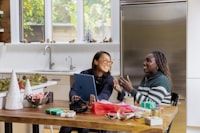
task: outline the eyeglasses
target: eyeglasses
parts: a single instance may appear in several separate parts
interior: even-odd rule
[[[113,61],[106,60],[102,60],[103,63],[105,64],[112,65],[113,63]]]

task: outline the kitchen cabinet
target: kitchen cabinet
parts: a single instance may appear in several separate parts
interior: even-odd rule
[[[10,3],[14,3],[9,0],[1,0],[0,5],[0,11],[3,11],[3,19],[0,20],[0,28],[2,28],[0,34],[0,45],[7,43],[10,43],[11,41],[11,32],[12,34],[11,27],[11,18],[16,18],[17,15],[11,17],[11,10],[9,9],[13,9],[12,10],[14,9],[9,6],[11,6]],[[14,20],[15,24],[14,26],[15,28],[17,24],[17,20]],[[14,33],[16,33],[16,30],[13,30]],[[17,5],[16,5],[12,6],[12,7],[16,6],[17,8]],[[19,4],[19,1],[18,2]]]
[[[4,28],[3,30],[1,22],[4,12],[0,10],[0,32],[4,32]]]
[[[50,91],[54,93],[54,99],[57,100],[69,100],[69,96],[68,93],[69,95],[70,85],[70,77],[73,75],[61,74],[55,74],[41,73],[42,76],[46,76],[49,82],[50,81],[57,81],[57,84],[53,86],[49,86],[45,88],[44,87],[44,91]],[[1,73],[0,75],[0,79],[11,78],[11,73]],[[17,76],[17,78],[22,78],[22,76],[30,77],[33,73],[18,73]]]
[[[45,93],[46,92],[50,91],[53,92],[54,100],[68,100],[69,98],[68,93],[69,95],[70,85],[70,76],[72,75],[59,74],[55,74],[41,73],[42,76],[46,76],[49,82],[50,81],[57,81],[57,84],[53,86],[49,86],[44,88]],[[17,77],[21,79],[23,75],[24,76],[29,77],[34,73],[20,73],[22,74],[17,74]],[[9,78],[10,76],[10,74],[2,74],[1,76],[4,78]]]
[[[54,96],[54,100],[69,100],[70,83],[70,75],[61,75],[47,74],[43,76],[47,76],[48,80],[53,81],[57,81],[57,85],[53,86],[48,86],[50,87],[45,88],[45,91],[49,91],[53,92]]]

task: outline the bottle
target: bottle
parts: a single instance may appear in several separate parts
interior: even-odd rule
[[[154,107],[151,111],[151,115],[154,116],[160,117],[160,106],[158,105],[157,104],[155,109]]]
[[[96,100],[96,99],[94,95],[92,93],[90,96],[89,102],[89,106],[93,105],[91,104],[97,101]]]

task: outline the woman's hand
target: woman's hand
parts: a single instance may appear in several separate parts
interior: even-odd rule
[[[80,98],[80,96],[75,95],[71,97],[71,99],[72,101],[77,100],[81,99]]]
[[[119,78],[119,85],[123,87],[127,92],[131,93],[134,88],[133,88],[130,78],[129,80],[129,76],[127,74],[126,78],[122,77]]]
[[[122,89],[117,80],[114,79],[113,82],[113,87],[116,91],[121,93],[122,91]]]

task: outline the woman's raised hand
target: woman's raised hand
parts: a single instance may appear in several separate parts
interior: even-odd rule
[[[128,93],[132,92],[133,88],[134,89],[132,85],[131,81],[128,75],[127,74],[126,78],[122,77],[119,78],[119,85],[123,87],[126,91],[130,92]]]
[[[118,80],[114,79],[113,82],[113,88],[118,92],[122,92],[122,89],[118,82]]]

